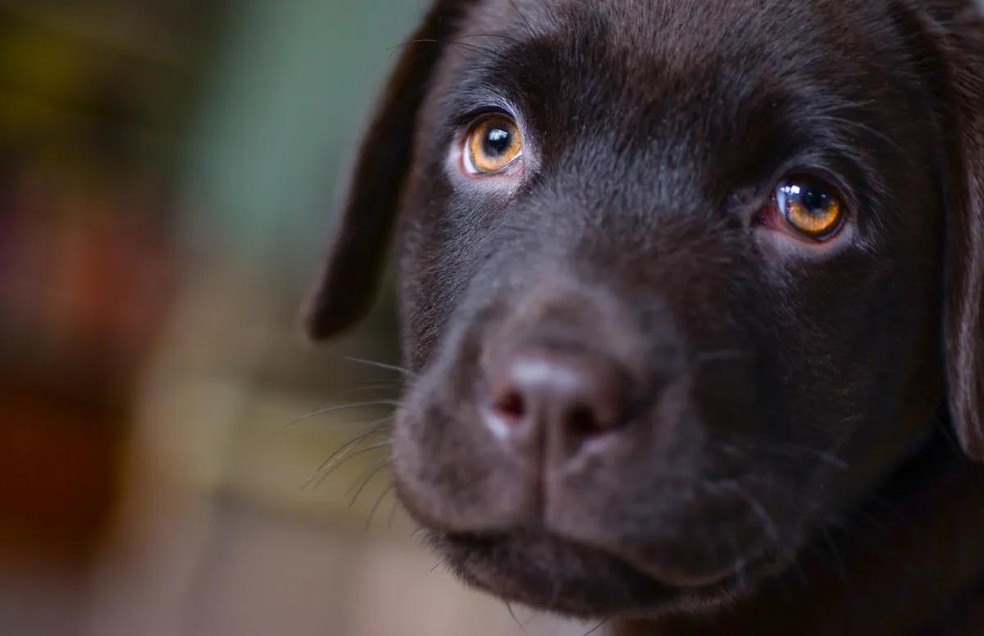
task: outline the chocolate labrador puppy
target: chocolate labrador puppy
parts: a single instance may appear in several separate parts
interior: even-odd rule
[[[402,502],[430,532],[433,546],[465,581],[502,597],[560,613],[609,619],[623,634],[978,634],[984,623],[984,347],[984,26],[967,0],[438,0],[404,49],[363,145],[335,244],[308,313],[309,333],[323,339],[357,322],[368,308],[392,235],[396,237],[405,360],[414,377],[393,425],[392,470]]]

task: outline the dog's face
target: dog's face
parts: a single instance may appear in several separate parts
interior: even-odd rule
[[[975,455],[980,432],[964,416],[977,416],[980,397],[980,241],[953,238],[953,224],[981,232],[980,115],[963,104],[980,84],[951,92],[947,54],[923,5],[935,4],[945,19],[960,15],[960,2],[689,0],[474,0],[437,3],[403,64],[364,150],[341,244],[314,310],[313,331],[329,332],[353,316],[342,294],[355,294],[376,267],[359,260],[382,250],[390,212],[402,196],[398,260],[406,360],[416,375],[395,423],[392,462],[399,493],[409,510],[432,531],[434,545],[466,580],[510,599],[575,614],[619,614],[681,609],[732,597],[758,578],[781,570],[832,521],[861,504],[932,429],[947,381],[957,433]]]

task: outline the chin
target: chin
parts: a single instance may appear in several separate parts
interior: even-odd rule
[[[494,536],[454,535],[431,532],[428,539],[433,548],[441,555],[452,572],[468,584],[491,593],[507,601],[516,602],[538,609],[583,618],[652,618],[678,613],[686,613],[726,606],[748,593],[764,580],[782,571],[784,566],[780,559],[765,555],[748,561],[740,561],[713,573],[675,574],[676,582],[670,583],[651,574],[652,566],[636,564],[597,548],[583,545],[538,531],[525,531]]]

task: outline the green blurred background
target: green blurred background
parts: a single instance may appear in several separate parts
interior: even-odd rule
[[[397,361],[393,300],[385,298],[362,330],[321,350],[306,347],[297,333],[296,311],[324,250],[339,180],[397,47],[425,7],[419,0],[0,0],[0,635],[99,635],[454,636],[584,634],[592,625],[566,624],[516,608],[521,628],[501,603],[466,590],[437,565],[388,491],[379,436],[365,439],[358,454],[319,484],[307,486],[327,458],[387,411],[375,404],[295,421],[325,404],[394,400],[400,376],[345,360],[350,356],[385,362]]]

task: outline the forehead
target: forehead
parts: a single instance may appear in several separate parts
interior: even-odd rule
[[[754,77],[779,81],[785,78],[838,75],[842,85],[865,79],[882,71],[890,72],[904,56],[885,0],[478,0],[461,26],[456,43],[472,51],[499,51],[512,45],[519,58],[529,54],[549,72],[577,63],[576,73],[588,81],[600,72],[646,85],[667,84],[679,75],[689,75],[691,82]]]
[[[521,38],[533,36],[567,36],[577,32],[604,29],[605,45],[629,49],[641,55],[660,55],[671,51],[677,55],[713,54],[723,51],[742,52],[741,45],[766,44],[768,39],[779,45],[792,43],[804,46],[825,44],[857,47],[857,38],[878,34],[887,22],[885,0],[480,0],[474,4],[464,29],[470,35],[505,33]],[[877,42],[867,43],[877,48]]]
[[[446,117],[503,103],[517,107],[545,143],[571,143],[571,122],[583,125],[578,135],[587,134],[638,159],[641,151],[658,160],[672,153],[687,152],[686,160],[730,166],[755,165],[755,156],[781,158],[813,145],[877,148],[887,134],[913,137],[908,129],[927,114],[929,95],[905,33],[885,0],[480,0],[473,5],[448,47],[432,91]]]

